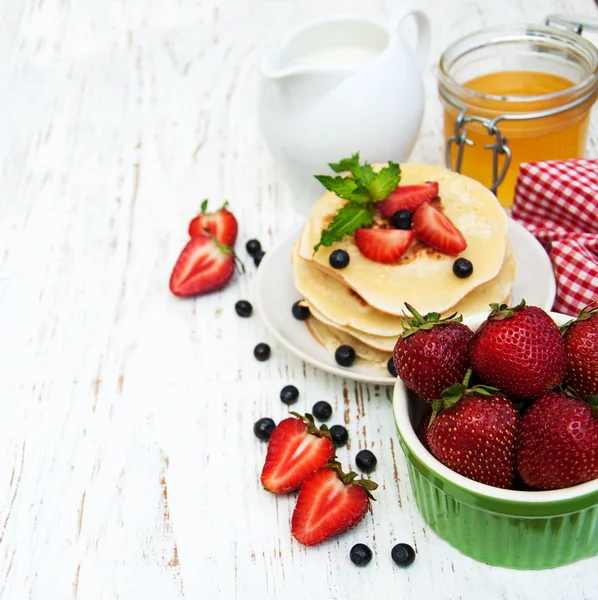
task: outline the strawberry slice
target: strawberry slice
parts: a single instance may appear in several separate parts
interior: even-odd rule
[[[399,210],[404,209],[413,212],[422,204],[426,201],[435,198],[438,194],[439,187],[437,182],[427,182],[420,185],[413,185],[399,186],[382,201],[377,203],[376,206],[385,217],[390,218]]]
[[[313,416],[308,414],[303,417],[295,413],[290,413],[296,416],[285,419],[278,424],[270,437],[266,459],[261,476],[262,485],[267,490],[277,494],[287,493],[300,487],[306,478],[318,469],[322,468],[335,453],[335,448],[326,426],[319,428],[314,424]]]
[[[238,229],[238,224],[235,217],[227,208],[228,203],[226,201],[221,208],[214,212],[207,212],[208,201],[207,199],[202,202],[200,214],[191,220],[189,227],[189,237],[206,234],[206,229],[222,244],[232,247],[236,240]]]
[[[170,290],[177,296],[189,296],[202,294],[223,288],[230,280],[235,270],[235,261],[234,254],[230,248],[218,242],[212,235],[194,236],[186,245],[180,255],[173,269],[170,280]]]
[[[383,263],[392,263],[399,259],[407,249],[414,237],[414,232],[411,230],[389,229],[360,228],[355,231],[354,236],[355,242],[360,252],[367,258],[376,262]]]
[[[454,225],[444,214],[427,201],[415,211],[412,221],[412,226],[416,236],[419,240],[441,252],[452,255],[457,255],[467,247],[467,243],[460,231]]]
[[[306,546],[313,546],[355,527],[364,517],[369,507],[372,497],[370,491],[377,488],[377,483],[363,478],[355,482],[357,475],[354,471],[347,474],[343,473],[340,464],[332,459],[326,467],[319,470],[307,478],[301,487],[292,517],[291,528],[293,537]]]

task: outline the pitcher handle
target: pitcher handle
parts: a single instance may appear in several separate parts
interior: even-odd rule
[[[430,23],[428,17],[422,10],[409,7],[405,7],[396,11],[391,20],[391,25],[394,30],[398,30],[406,18],[413,16],[417,27],[417,43],[415,49],[416,60],[420,69],[423,69],[426,65],[431,45]]]

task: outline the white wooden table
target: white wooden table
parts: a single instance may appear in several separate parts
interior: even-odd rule
[[[248,272],[220,293],[184,302],[170,295],[167,284],[172,266],[186,239],[186,225],[204,197],[229,200],[240,221],[239,251],[249,237],[258,237],[267,249],[285,232],[292,218],[288,191],[260,138],[255,114],[259,59],[295,23],[325,13],[389,14],[401,2],[377,0],[289,1],[225,0],[3,0],[0,4],[0,494],[0,599],[109,599],[313,598],[596,599],[598,558],[545,572],[518,572],[485,566],[459,554],[427,528],[414,504],[391,413],[390,391],[325,375],[284,351],[266,332],[258,317],[240,319],[233,310],[236,299],[251,298],[256,268],[247,260]],[[277,394],[289,382],[300,388],[299,411],[309,410],[315,401],[326,398],[334,407],[333,422],[345,423],[351,444],[338,452],[343,463],[350,466],[358,449],[371,448],[380,459],[374,477],[380,485],[373,511],[355,531],[310,550],[291,539],[289,525],[295,497],[276,497],[262,490],[258,479],[267,447],[253,436],[252,425],[262,415],[282,419],[287,413]],[[598,16],[592,0],[419,0],[435,24],[432,58],[426,73],[427,113],[413,160],[442,163],[440,108],[435,89],[435,64],[442,48],[459,35],[494,23],[539,22],[550,11]],[[390,548],[401,540],[417,547],[418,557],[409,570],[398,569],[390,559]],[[360,570],[348,560],[348,550],[357,540],[371,545],[375,559]],[[264,364],[253,359],[252,349],[259,340],[272,344],[272,358]],[[596,156],[598,115],[594,113],[588,155]]]

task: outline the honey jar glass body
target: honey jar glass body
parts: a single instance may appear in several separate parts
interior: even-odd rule
[[[520,163],[536,161],[581,158],[585,153],[590,111],[598,91],[598,51],[594,45],[580,35],[556,27],[516,25],[511,27],[489,28],[466,36],[451,45],[441,56],[439,76],[439,91],[444,110],[444,124],[447,166],[473,177],[495,191],[503,207],[511,206]]]

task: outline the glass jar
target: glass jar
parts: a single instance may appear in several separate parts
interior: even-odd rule
[[[558,159],[580,158],[584,156],[591,108],[598,92],[598,49],[577,33],[553,26],[514,25],[484,29],[459,39],[444,52],[440,60],[439,91],[444,108],[444,120],[447,166],[478,180],[494,191],[503,206],[511,207],[519,165],[525,162]]]

